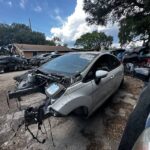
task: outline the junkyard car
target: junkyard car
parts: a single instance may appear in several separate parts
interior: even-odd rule
[[[145,67],[136,67],[135,69],[134,67],[133,76],[138,78],[144,81],[144,82],[148,82],[150,78],[150,68],[145,68],[147,67],[143,68]]]
[[[34,66],[40,66],[41,65],[41,61],[45,60],[46,58],[47,57],[51,55],[51,53],[43,53],[45,54],[36,55],[38,56],[33,56],[30,60],[30,64],[32,64]]]
[[[27,121],[32,120],[36,121],[42,119],[48,114],[55,116],[66,116],[72,112],[76,112],[78,114],[83,115],[88,117],[114,93],[119,87],[123,81],[124,75],[124,70],[123,66],[120,62],[116,57],[112,55],[107,53],[93,52],[76,52],[72,53],[69,53],[54,59],[43,65],[36,70],[30,72],[17,79],[19,81],[18,86],[15,92],[9,92],[9,98],[20,97],[27,94],[35,92],[40,92],[44,93],[47,97],[43,104],[37,108],[29,107],[25,112],[25,117]]]
[[[123,56],[123,61],[125,68],[125,73],[133,74],[134,68],[139,67],[137,68],[141,67],[148,68],[150,67],[150,49],[147,47],[139,47],[141,48],[137,48],[132,50],[126,51],[124,57]]]
[[[62,56],[59,54],[50,54],[52,55],[47,55],[49,56],[45,57],[45,59],[40,61],[40,65],[41,65],[57,57]]]
[[[12,55],[14,56],[0,56],[0,70],[3,70],[5,72],[17,70],[27,69],[26,68],[28,65],[28,63],[26,59],[27,58],[25,58],[18,56]]]

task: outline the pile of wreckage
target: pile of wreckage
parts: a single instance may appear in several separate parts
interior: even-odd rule
[[[11,71],[23,70],[31,68],[30,67],[28,61],[29,60],[24,57],[23,56],[19,51],[16,51],[12,45],[6,45],[8,46],[0,47],[0,71],[6,72]]]
[[[43,54],[35,56],[29,59],[30,58],[25,58],[23,54],[14,47],[13,45],[9,44],[9,45],[2,47],[0,47],[0,72],[4,72],[15,71],[22,70],[31,69],[35,67],[38,67],[47,62],[61,55],[59,54],[54,52],[50,53]]]
[[[61,56],[61,55],[55,52],[50,53],[46,53],[34,56],[33,57],[29,59],[24,57],[21,52],[17,51],[14,47],[14,46],[10,44],[4,47],[0,47],[0,71],[6,72],[11,71],[23,70],[27,69],[31,69],[37,67],[38,67],[49,61],[50,61],[55,58]],[[138,47],[140,48],[130,49],[132,50],[118,49],[110,52],[110,53],[116,56],[124,65],[125,72],[126,74],[138,77],[143,80],[149,80],[150,72],[150,48],[146,47]]]
[[[110,52],[114,55],[124,64],[124,68],[125,74],[129,75],[133,75],[131,76],[136,77],[143,80],[144,81],[148,81],[150,76],[150,48],[146,47],[138,47],[140,48],[130,49],[131,50],[120,49],[112,51]]]
[[[61,56],[61,55],[55,52],[51,52],[53,53],[46,53],[34,56],[29,60],[31,61],[29,61],[32,66],[38,66],[38,67],[47,62],[57,57]]]

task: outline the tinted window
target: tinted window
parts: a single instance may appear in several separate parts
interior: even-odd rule
[[[84,53],[86,54],[74,53],[69,53],[71,54],[67,54],[56,58],[51,61],[50,61],[42,66],[40,68],[41,71],[50,73],[51,72],[63,73],[70,74],[77,74],[83,71],[92,61],[96,56],[97,55],[92,54],[88,54]]]

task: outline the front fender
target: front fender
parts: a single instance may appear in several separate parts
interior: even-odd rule
[[[92,100],[90,96],[85,96],[81,95],[75,96],[77,95],[67,95],[63,97],[58,100],[52,105],[51,104],[51,108],[57,112],[58,112],[63,115],[67,115],[69,114],[77,108],[81,107],[82,106],[86,107],[87,109],[88,107],[88,111],[89,111],[92,105]]]

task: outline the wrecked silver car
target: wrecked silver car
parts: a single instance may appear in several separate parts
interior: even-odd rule
[[[37,69],[29,72],[21,76],[16,78],[18,84],[16,90],[8,93],[8,103],[10,99],[15,98],[22,99],[19,97],[36,92],[40,92],[45,94],[47,98],[45,99],[43,104],[36,108],[30,107],[25,110],[25,120],[27,124],[33,123],[37,123],[41,124],[43,119],[48,116],[66,116],[73,112],[80,115],[88,117],[114,93],[119,87],[123,81],[124,77],[124,70],[123,66],[116,57],[110,54],[97,52],[72,52],[56,58],[43,65]]]

